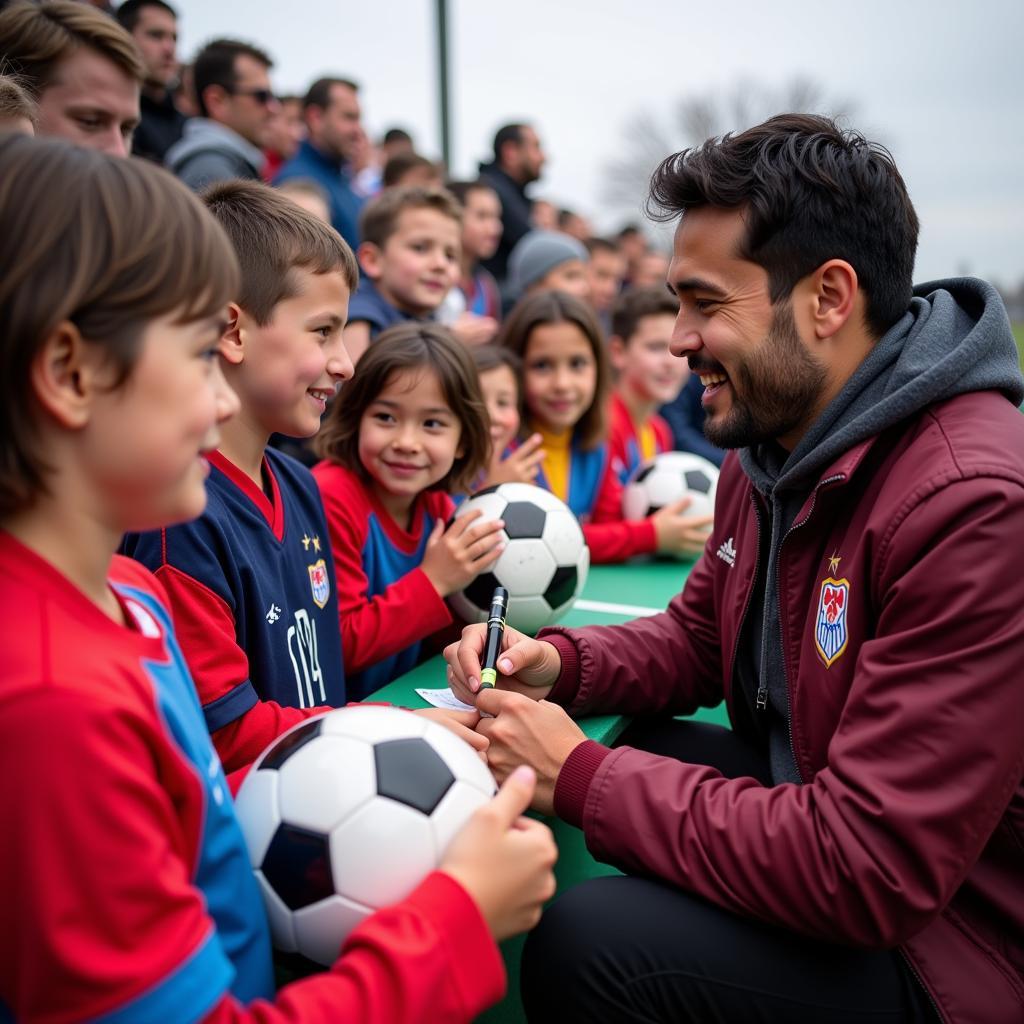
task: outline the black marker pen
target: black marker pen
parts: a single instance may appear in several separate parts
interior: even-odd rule
[[[508,591],[499,585],[494,591],[487,626],[486,642],[481,674],[481,685],[495,687],[497,676],[497,660],[500,652],[509,597]]]

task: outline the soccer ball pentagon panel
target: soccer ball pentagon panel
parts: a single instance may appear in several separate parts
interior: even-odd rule
[[[629,520],[642,520],[662,508],[684,497],[692,499],[686,515],[705,516],[713,514],[719,470],[712,462],[694,453],[673,451],[660,454],[640,465],[627,482],[623,495],[623,516]]]
[[[558,498],[544,489],[526,483],[504,483],[479,492],[460,505],[455,514],[456,519],[475,509],[482,509],[484,519],[503,519],[506,523],[500,538],[507,546],[493,567],[482,573],[461,592],[450,596],[449,601],[455,613],[467,622],[486,621],[495,587],[501,585],[510,592],[506,622],[521,632],[534,634],[541,628],[552,623],[568,611],[582,590],[589,566],[589,552],[579,523],[572,511]]]
[[[495,793],[494,779],[473,749],[444,727],[401,709],[369,706],[338,709],[294,726],[266,749],[245,778],[236,798],[236,811],[265,904],[274,945],[284,952],[297,952],[323,965],[333,964],[349,931],[376,909],[402,900],[439,864],[451,840],[472,813]]]

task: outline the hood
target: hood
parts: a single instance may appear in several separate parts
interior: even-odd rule
[[[740,459],[747,474],[762,492],[805,489],[814,485],[821,471],[848,449],[933,405],[963,393],[997,389],[1017,406],[1024,398],[1024,380],[1007,314],[997,291],[988,283],[971,277],[926,283],[916,287],[908,312],[880,339],[841,390],[788,456],[774,442],[741,450]]]
[[[165,163],[172,168],[181,164],[195,153],[213,149],[230,152],[244,160],[258,172],[262,165],[264,158],[261,150],[224,125],[206,118],[196,117],[190,119],[185,123],[182,137],[167,153]]]

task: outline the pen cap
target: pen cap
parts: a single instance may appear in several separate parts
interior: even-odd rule
[[[489,620],[496,619],[504,620],[507,612],[509,597],[509,592],[505,587],[497,586],[493,593],[489,615]]]

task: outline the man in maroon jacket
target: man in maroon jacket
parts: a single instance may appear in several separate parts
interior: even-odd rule
[[[523,994],[530,1021],[875,1021],[1020,1022],[1024,1017],[1024,419],[1017,410],[1024,390],[1006,314],[993,288],[970,278],[911,286],[919,223],[889,153],[823,118],[787,115],[668,158],[654,175],[650,205],[665,219],[680,216],[668,285],[681,301],[672,347],[701,378],[708,440],[730,450],[719,483],[714,532],[683,593],[660,615],[621,626],[547,630],[536,641],[508,629],[498,690],[478,692],[482,626],[446,650],[454,690],[494,717],[481,723],[498,777],[525,760],[539,771],[536,807],[581,827],[593,854],[627,872],[572,889],[548,911],[523,955]],[[587,740],[569,716],[614,711],[639,717],[615,750]],[[733,728],[726,730],[673,719],[725,699]]]

